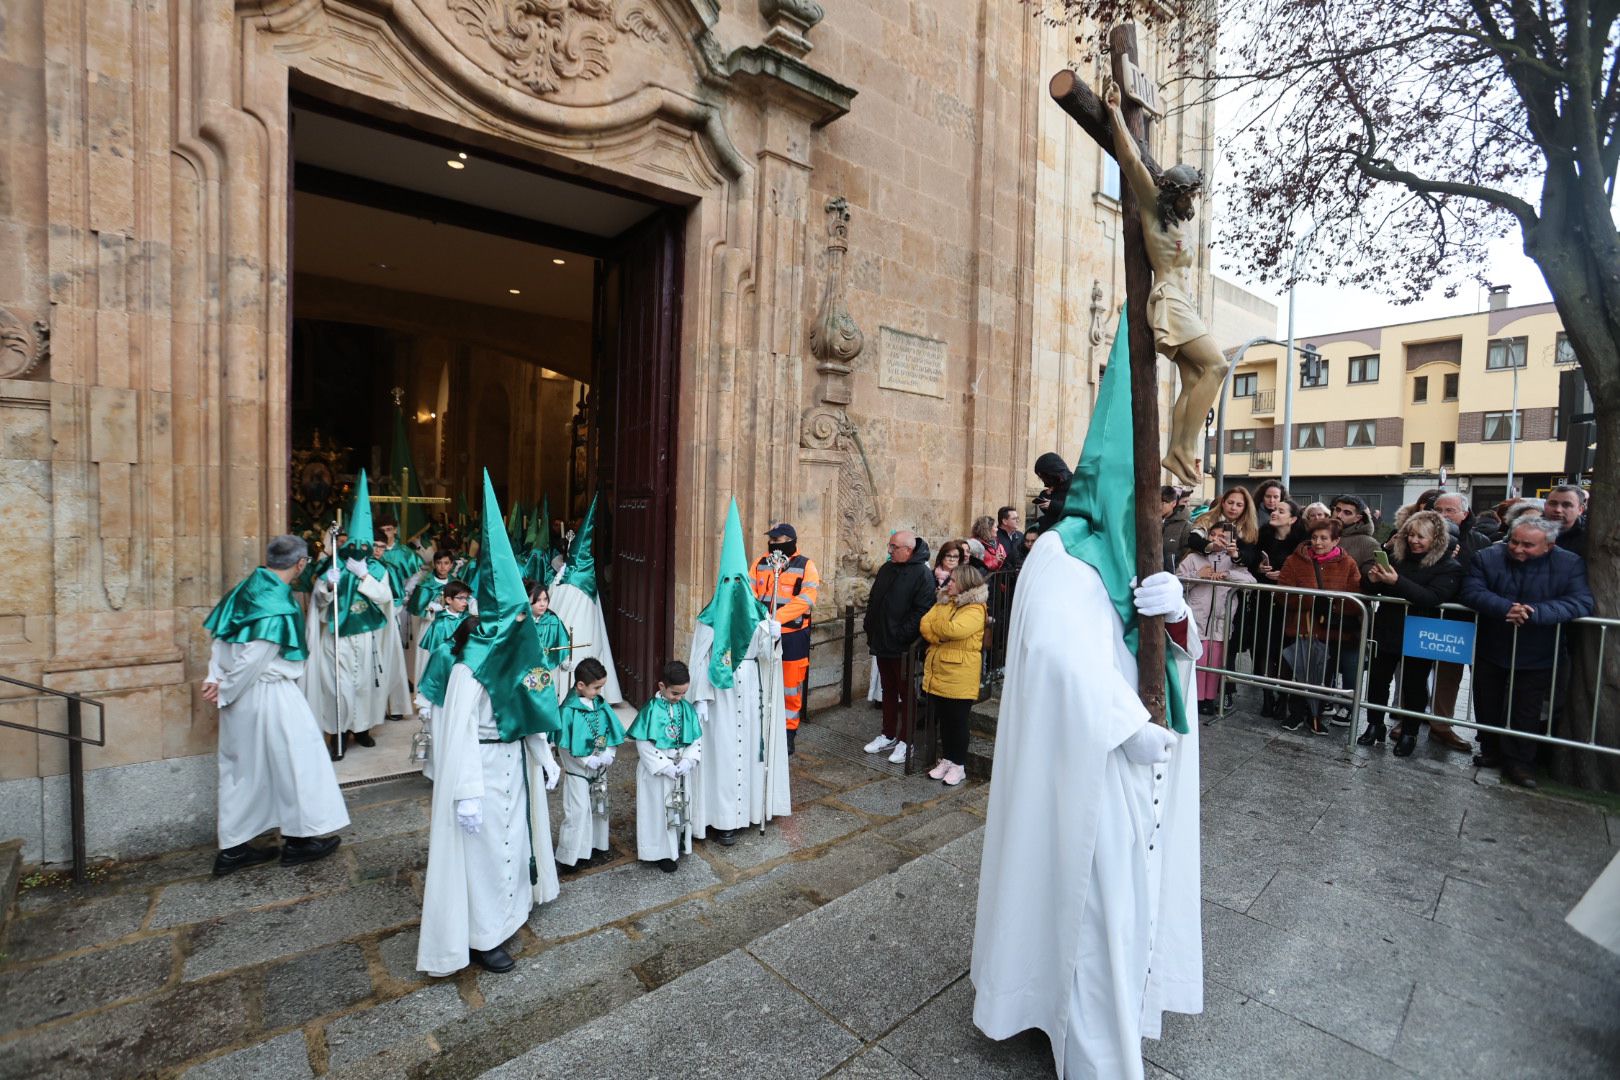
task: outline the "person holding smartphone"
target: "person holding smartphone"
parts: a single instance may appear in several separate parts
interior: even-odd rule
[[[1401,673],[1397,706],[1421,712],[1428,707],[1432,661],[1409,657],[1401,657],[1407,615],[1438,617],[1440,605],[1456,599],[1462,587],[1462,567],[1451,554],[1451,535],[1445,519],[1433,511],[1419,511],[1409,515],[1390,542],[1394,558],[1381,548],[1375,553],[1362,582],[1362,591],[1370,595],[1400,599],[1406,603],[1378,603],[1374,616],[1373,637],[1378,645],[1369,668],[1365,700],[1370,706],[1386,704],[1398,669]],[[1367,727],[1356,740],[1362,746],[1381,744],[1386,740],[1385,713],[1369,706],[1367,713]],[[1420,720],[1408,716],[1401,719],[1394,755],[1406,757],[1414,751]],[[1454,750],[1468,751],[1471,747],[1448,729],[1440,731],[1431,726],[1430,739]]]

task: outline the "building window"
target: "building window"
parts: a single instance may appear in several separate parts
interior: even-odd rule
[[[1428,377],[1424,376],[1420,376],[1414,378],[1413,393],[1413,403],[1425,403],[1428,399]]]
[[[1522,420],[1519,414],[1509,411],[1484,412],[1482,440],[1486,442],[1505,441],[1520,437],[1520,426]]]
[[[1455,441],[1443,441],[1440,445],[1440,466],[1449,469],[1455,467],[1456,445]]]
[[[1365,355],[1350,358],[1348,362],[1348,380],[1350,384],[1378,382],[1379,374],[1379,355]]]
[[[1103,173],[1101,194],[1118,202],[1121,195],[1119,166],[1111,154],[1103,153]]]
[[[1303,365],[1301,368],[1300,380],[1299,384],[1301,388],[1325,387],[1328,383],[1329,367],[1329,361],[1325,357],[1318,362],[1318,371],[1315,379],[1310,378],[1308,371]]]
[[[1231,451],[1235,453],[1251,453],[1254,449],[1256,433],[1256,429],[1235,429],[1230,432]]]
[[[1574,350],[1568,339],[1567,334],[1559,331],[1556,336],[1555,353],[1555,363],[1560,366],[1576,366],[1579,362]]]
[[[1516,337],[1491,340],[1488,344],[1487,353],[1487,370],[1503,370],[1526,367],[1527,357],[1527,337]]]
[[[1443,401],[1454,401],[1458,399],[1459,393],[1459,373],[1448,373],[1443,376]]]
[[[1376,446],[1376,422],[1371,420],[1348,421],[1346,428],[1346,447],[1351,448]]]
[[[1325,449],[1326,439],[1326,423],[1299,424],[1296,429],[1296,449]]]
[[[1254,372],[1250,372],[1235,375],[1233,379],[1233,396],[1239,398],[1256,396],[1257,390],[1258,375]]]
[[[1409,467],[1415,469],[1420,469],[1424,467],[1425,461],[1425,453],[1426,443],[1415,442],[1411,445],[1410,452]]]

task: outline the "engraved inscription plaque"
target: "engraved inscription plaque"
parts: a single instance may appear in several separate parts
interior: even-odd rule
[[[879,353],[879,385],[883,388],[939,398],[945,398],[946,343],[884,326],[880,328]]]

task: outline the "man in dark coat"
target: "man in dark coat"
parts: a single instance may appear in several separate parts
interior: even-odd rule
[[[998,522],[995,538],[1005,550],[1007,558],[1001,569],[1016,571],[1021,565],[1024,558],[1023,543],[1023,531],[1020,512],[1015,506],[1002,506],[998,512]]]
[[[1166,485],[1161,487],[1162,551],[1166,572],[1174,573],[1185,551],[1192,529],[1186,505],[1188,493],[1175,486]]]
[[[1468,569],[1476,553],[1490,546],[1495,541],[1479,528],[1467,497],[1458,493],[1448,493],[1438,496],[1432,509],[1458,528],[1458,551],[1454,554],[1465,573]]]
[[[1550,490],[1545,498],[1542,517],[1558,524],[1557,546],[1575,553],[1585,560],[1587,556],[1587,532],[1584,501],[1580,489],[1573,485],[1560,485]]]
[[[1583,559],[1555,545],[1558,526],[1547,519],[1527,519],[1515,524],[1506,541],[1477,553],[1464,581],[1460,600],[1479,613],[1473,680],[1475,711],[1481,721],[1496,727],[1541,732],[1541,711],[1549,690],[1559,645],[1559,625],[1592,614],[1595,606]],[[1474,759],[1481,767],[1501,767],[1505,779],[1524,787],[1536,787],[1531,774],[1537,753],[1534,741],[1481,733],[1481,754]]]
[[[903,658],[920,638],[920,620],[936,603],[936,583],[930,564],[930,552],[926,541],[903,529],[891,535],[888,546],[889,561],[879,569],[870,592],[864,625],[868,646],[879,671],[883,700],[882,732],[864,747],[867,753],[889,752],[891,762],[905,762],[907,747],[901,728],[903,709],[911,689],[904,675]]]

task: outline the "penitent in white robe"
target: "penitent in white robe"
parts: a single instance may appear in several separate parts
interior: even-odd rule
[[[974,1022],[989,1037],[1002,1040],[1029,1028],[1042,1028],[1050,1038],[1059,1077],[1105,1080],[1142,1078],[1141,1037],[1159,1038],[1163,1011],[1202,1012],[1197,720],[1162,766],[1132,764],[1119,746],[1149,720],[1136,695],[1136,663],[1123,641],[1123,626],[1095,569],[1068,555],[1056,534],[1039,539],[1023,568],[1010,622],[1007,661],[984,846],[971,974],[976,990]],[[1189,620],[1189,654],[1168,643],[1178,659],[1188,718],[1196,718],[1192,664],[1202,647]]]
[[[658,775],[658,771],[686,759],[701,762],[703,739],[699,738],[687,747],[663,750],[646,740],[635,740],[638,755],[636,807],[637,855],[642,861],[678,860],[681,854],[692,852],[692,826],[679,831],[668,826],[667,804],[670,796],[683,781]],[[690,823],[692,782],[690,773],[684,778],[688,792],[688,817]]]
[[[452,671],[432,753],[437,761],[431,808],[429,849],[416,968],[439,977],[467,966],[469,949],[490,950],[508,941],[526,921],[534,904],[554,900],[559,893],[541,760],[551,752],[543,735],[507,743],[481,741],[499,738],[489,696],[468,667],[459,663]],[[481,800],[482,823],[478,834],[467,834],[456,821],[456,802],[473,798]],[[530,856],[538,870],[538,883],[530,883]]]
[[[550,608],[565,625],[574,649],[567,654],[566,670],[572,670],[583,658],[592,657],[602,661],[607,673],[607,682],[600,696],[609,704],[619,704],[625,701],[617,676],[604,615],[599,598],[592,598],[576,586],[564,583],[552,586],[550,593]],[[556,682],[560,702],[572,688],[572,680],[564,679]]]
[[[212,645],[207,679],[219,687],[218,760],[219,844],[222,849],[237,846],[275,827],[286,837],[313,837],[332,833],[348,825],[350,820],[319,728],[297,684],[306,662],[283,659],[279,645],[260,640],[234,644],[216,640]]]
[[[388,715],[408,715],[411,710],[411,698],[404,665],[404,657],[388,581],[369,576],[359,585],[360,592],[382,610],[385,622],[377,630],[362,634],[338,635],[338,669],[334,683],[333,659],[332,588],[323,576],[317,580],[306,624],[308,642],[319,643],[318,651],[312,650],[303,685],[310,707],[323,731],[329,733],[366,731],[385,721]]]
[[[704,622],[695,624],[689,662],[691,681],[688,697],[698,711],[703,730],[704,758],[688,777],[694,837],[703,838],[708,829],[739,830],[792,812],[788,764],[780,642],[771,632],[771,619],[759,622],[744,660],[735,670],[732,688],[715,688],[709,676],[714,630]],[[763,731],[765,760],[760,760]]]

